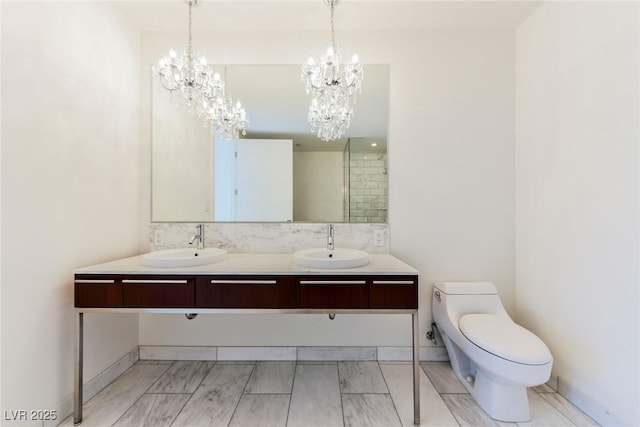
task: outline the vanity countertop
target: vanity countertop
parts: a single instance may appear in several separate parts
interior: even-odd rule
[[[417,270],[390,254],[369,254],[369,263],[362,267],[343,269],[320,269],[305,267],[296,264],[292,254],[247,254],[229,253],[224,260],[211,264],[189,267],[164,268],[143,266],[141,255],[76,269],[74,274],[147,274],[170,275],[205,274],[268,274],[295,275],[300,274],[323,275],[361,275],[366,274],[386,275],[414,275],[419,274]]]

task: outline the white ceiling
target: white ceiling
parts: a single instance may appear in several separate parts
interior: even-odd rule
[[[339,0],[336,9],[335,22],[336,30],[396,30],[516,28],[542,1],[525,1],[515,0],[493,1],[477,0],[467,1],[447,0],[441,1],[419,0]],[[322,0],[199,0],[193,22],[193,30],[278,30],[284,28],[291,30],[328,30],[328,5]],[[184,31],[185,21],[176,17],[186,17],[186,0],[159,0],[117,1],[124,12],[141,31]]]

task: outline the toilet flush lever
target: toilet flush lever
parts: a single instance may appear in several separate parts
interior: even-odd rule
[[[441,300],[441,295],[439,290],[435,290],[434,292],[434,296],[437,301],[440,302]]]

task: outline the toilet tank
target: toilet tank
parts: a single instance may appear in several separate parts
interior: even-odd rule
[[[459,318],[467,314],[491,314],[508,316],[502,304],[494,284],[489,282],[439,282],[434,284],[432,306],[434,319],[437,321],[444,316],[449,317],[454,325],[457,325]]]

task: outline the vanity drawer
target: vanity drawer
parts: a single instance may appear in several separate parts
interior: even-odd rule
[[[123,297],[123,288],[122,281],[120,276],[92,275],[76,275],[74,282],[74,291],[75,307],[122,307]]]
[[[125,276],[122,281],[123,287],[123,303],[125,307],[171,308],[194,307],[195,301],[195,278],[191,276]]]
[[[378,276],[373,279],[370,289],[370,308],[375,309],[418,309],[418,280],[417,276],[400,276],[384,277]]]
[[[200,308],[254,308],[258,309],[265,308],[275,309],[280,308],[295,308],[295,297],[294,278],[287,276],[247,276],[231,275],[229,276],[198,276],[196,284],[196,306]]]
[[[297,287],[297,292],[298,308],[341,309],[355,309],[368,308],[368,287],[366,278],[362,277],[351,277],[345,278],[332,276],[328,277],[310,276],[307,278],[298,278],[296,283]]]

